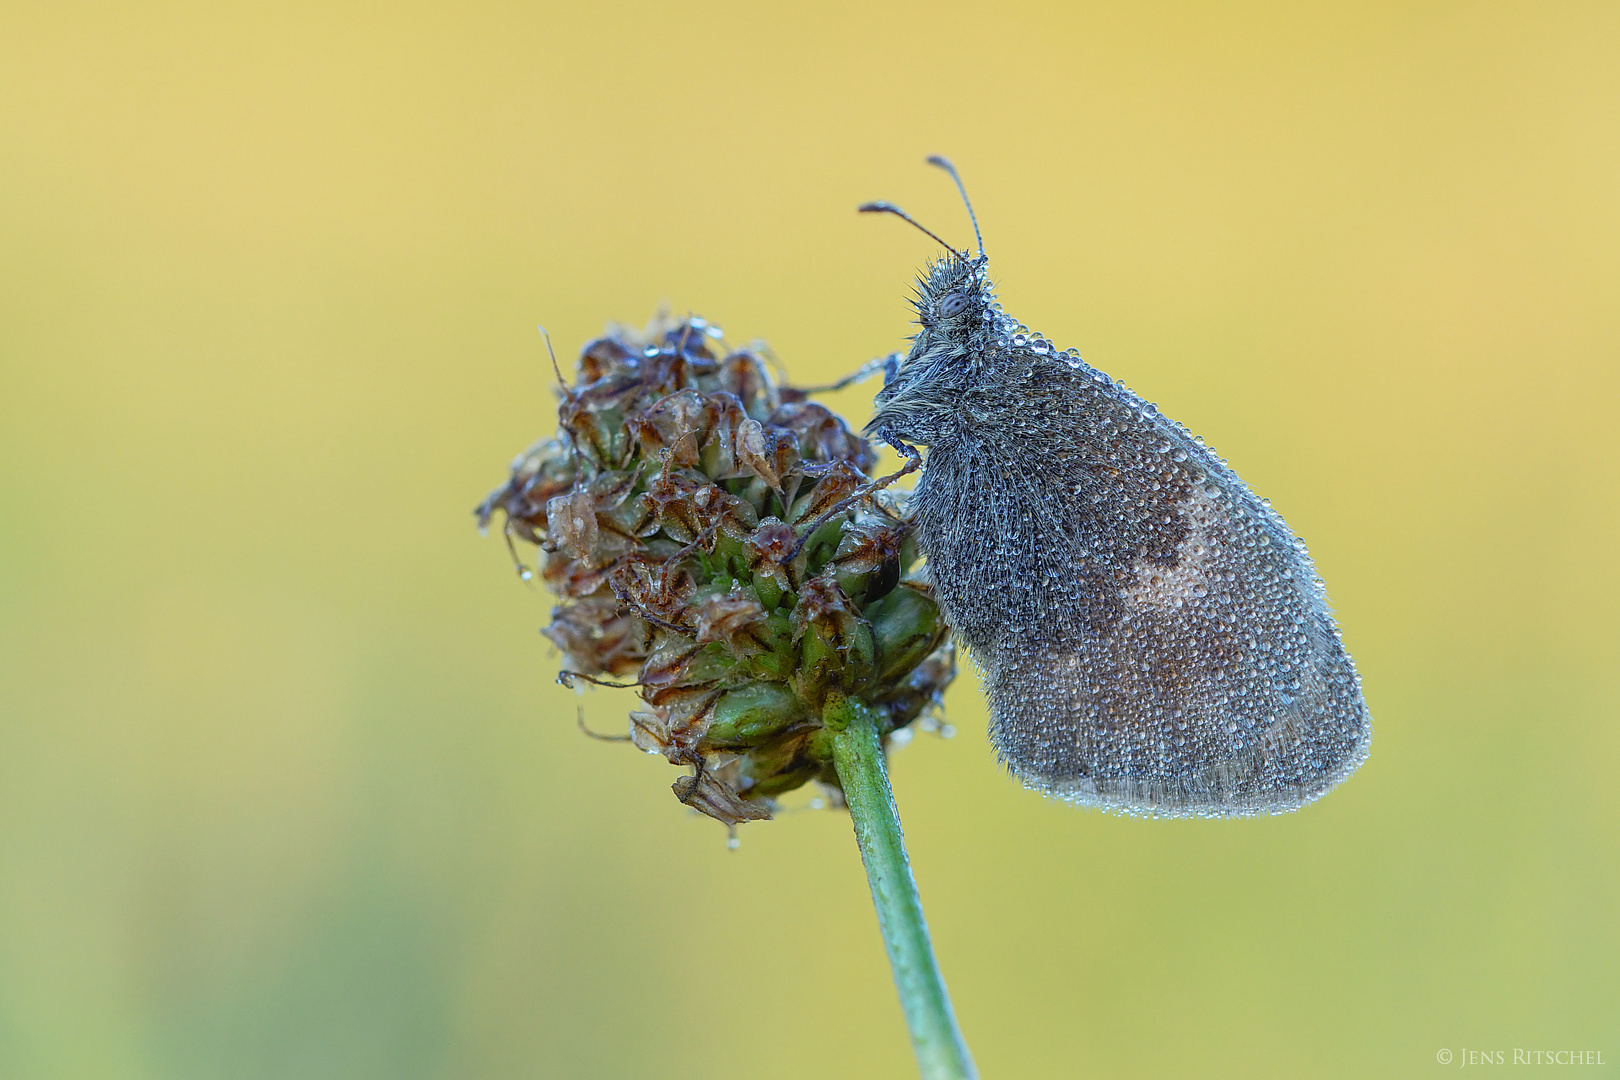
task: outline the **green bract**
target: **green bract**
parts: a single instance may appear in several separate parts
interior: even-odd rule
[[[717,355],[718,334],[701,319],[657,320],[641,333],[616,326],[581,350],[575,386],[564,389],[557,436],[536,444],[514,461],[510,479],[477,509],[481,526],[501,511],[507,536],[537,545],[545,554],[543,577],[561,600],[545,633],[566,655],[563,678],[633,677],[644,705],[630,714],[630,741],[693,771],[672,785],[680,801],[728,824],[770,817],[773,798],[813,780],[838,786],[823,709],[848,697],[871,707],[885,740],[935,705],[956,671],[947,629],[927,584],[911,573],[916,559],[901,501],[882,492],[860,493],[877,459],[870,445],[831,411],[776,381],[759,353],[745,349]]]

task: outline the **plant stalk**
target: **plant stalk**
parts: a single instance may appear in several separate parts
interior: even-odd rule
[[[882,934],[923,1080],[976,1080],[978,1074],[956,1022],[947,991],[934,956],[889,780],[879,730],[871,708],[858,700],[834,696],[823,711],[825,726],[834,732],[833,755],[868,878]]]

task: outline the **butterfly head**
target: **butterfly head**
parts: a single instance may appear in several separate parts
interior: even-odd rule
[[[876,398],[878,410],[869,429],[929,443],[947,435],[955,425],[964,393],[979,375],[1005,321],[996,300],[987,272],[987,259],[975,217],[955,167],[943,157],[930,157],[928,162],[946,171],[957,184],[972,221],[978,248],[976,254],[957,249],[892,203],[876,202],[860,206],[862,212],[888,213],[901,218],[939,243],[946,253],[930,263],[918,279],[913,305],[916,309],[918,330],[906,359]]]
[[[927,342],[924,346],[942,345],[957,356],[982,353],[986,347],[998,313],[993,287],[988,277],[985,257],[952,253],[932,262],[918,279],[913,305],[917,314],[918,340]]]

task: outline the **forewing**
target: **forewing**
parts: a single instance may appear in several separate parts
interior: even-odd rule
[[[1365,759],[1371,726],[1355,674],[1304,546],[1216,455],[1134,394],[1069,355],[1022,352],[1006,358],[1001,374],[1009,407],[999,412],[987,407],[972,440],[929,461],[932,506],[920,523],[945,609],[986,671],[993,742],[1006,765],[1032,787],[1086,804],[1144,814],[1229,816],[1292,810],[1326,792]]]

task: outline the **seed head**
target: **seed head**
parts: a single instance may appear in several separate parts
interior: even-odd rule
[[[563,682],[630,679],[643,704],[629,714],[627,741],[692,771],[672,785],[678,800],[729,825],[770,817],[775,797],[813,780],[837,788],[821,711],[830,694],[856,697],[876,709],[885,739],[935,708],[956,671],[949,633],[917,560],[903,497],[882,490],[856,500],[877,462],[871,445],[833,412],[776,379],[757,348],[720,351],[720,334],[701,319],[660,317],[640,333],[615,324],[580,352],[574,385],[562,387],[558,433],[518,455],[509,477],[476,511],[482,528],[498,513],[523,577],[532,577],[515,544],[534,544],[543,554],[543,578],[560,600],[544,633],[564,655]]]

